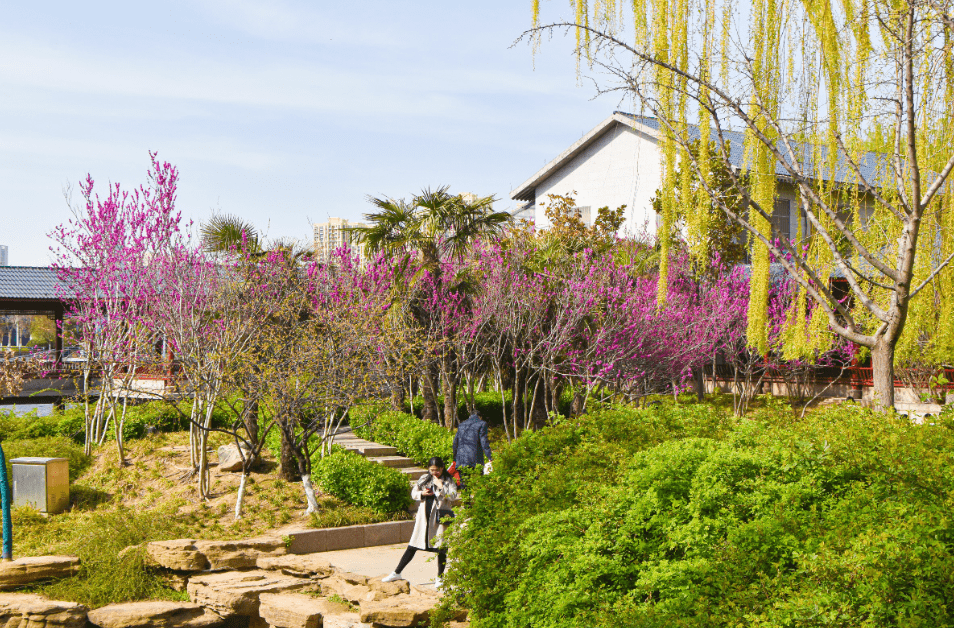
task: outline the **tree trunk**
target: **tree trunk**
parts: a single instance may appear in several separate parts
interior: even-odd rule
[[[700,402],[704,401],[705,395],[704,376],[703,369],[701,366],[693,370],[693,380],[694,392],[696,393],[697,399]]]
[[[403,384],[403,378],[399,378],[396,382],[393,378],[390,383],[391,391],[391,406],[394,411],[400,412],[404,412],[405,390]]]
[[[525,369],[521,368],[516,368],[513,383],[513,411],[512,415],[514,426],[514,437],[517,437],[517,427],[518,423],[523,422],[525,415],[525,401],[527,377]]]
[[[298,462],[297,462],[294,451],[294,445],[286,435],[286,429],[280,429],[281,443],[280,468],[280,477],[287,482],[295,482],[299,480]],[[288,421],[293,419],[284,416],[282,420]]]
[[[437,403],[436,384],[434,374],[430,366],[425,370],[422,394],[424,401],[422,416],[423,419],[434,423],[440,423]]]
[[[309,514],[317,512],[319,508],[316,496],[310,474],[302,474],[301,479],[306,497],[307,507],[305,514]]]
[[[454,360],[453,356],[450,352],[446,352],[444,356],[442,365],[444,402],[444,424],[445,428],[452,430],[457,424],[458,403],[457,402],[457,391],[459,383],[459,376],[454,367]]]
[[[234,520],[237,521],[242,518],[243,510],[243,505],[248,475],[245,470],[243,470],[237,495],[235,508],[234,511]]]
[[[894,408],[894,356],[895,346],[882,340],[871,350],[873,377],[873,407],[882,411]]]
[[[258,420],[259,416],[259,405],[257,401],[251,401],[249,403],[244,416],[244,423],[251,443],[258,444],[259,428]]]

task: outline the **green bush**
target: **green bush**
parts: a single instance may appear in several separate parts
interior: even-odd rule
[[[354,429],[355,433],[362,438],[397,448],[400,454],[412,459],[416,464],[425,465],[431,457],[440,456],[449,464],[453,459],[453,435],[444,428],[409,414],[392,411],[387,411],[376,415],[369,426],[360,425]]]
[[[398,471],[368,460],[359,455],[336,447],[329,455],[313,461],[313,477],[323,491],[352,504],[365,507],[384,513],[407,509],[411,503],[408,480],[405,475]]]
[[[70,482],[74,481],[91,465],[91,458],[83,453],[83,447],[67,437],[53,436],[23,440],[9,440],[2,443],[7,463],[8,473],[10,473],[10,461],[15,458],[22,457],[59,457],[68,459]]]
[[[466,560],[452,561],[447,581],[463,593],[474,626],[615,626],[623,623],[634,626],[954,626],[954,575],[954,521],[949,515],[954,494],[954,423],[947,420],[924,426],[844,405],[793,422],[790,410],[771,408],[738,422],[720,410],[694,405],[605,411],[522,436],[495,456],[495,473],[476,479],[472,504],[461,513],[469,525],[456,528],[453,549]]]

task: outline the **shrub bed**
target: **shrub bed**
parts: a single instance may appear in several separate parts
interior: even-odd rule
[[[458,515],[469,523],[456,529],[448,581],[462,596],[475,626],[687,626],[954,626],[954,576],[954,520],[949,516],[954,494],[954,422],[944,418],[935,425],[920,425],[850,406],[834,407],[793,423],[790,409],[766,409],[743,421],[704,405],[607,411],[523,435],[495,457],[495,473],[475,479],[473,504]]]
[[[39,416],[35,410],[19,416],[11,410],[0,411],[0,440],[19,440],[59,436],[70,438],[82,443],[84,435],[84,408],[80,405],[71,405],[64,410],[55,412],[46,416]],[[161,432],[174,432],[188,429],[188,419],[168,403],[157,401],[128,406],[124,427],[124,438],[127,440],[145,437],[147,425],[155,427]],[[212,424],[216,427],[226,427],[229,421],[228,415],[220,410],[213,411]],[[182,401],[179,407],[187,416],[190,411],[190,402]],[[114,432],[110,427],[110,439]],[[121,408],[117,408],[117,412],[121,412]]]
[[[400,454],[413,460],[416,464],[425,465],[431,457],[440,456],[449,464],[453,459],[453,435],[444,428],[406,413],[387,411],[376,415],[368,425],[363,423],[354,428],[355,433],[362,438],[397,448]]]
[[[368,460],[357,454],[335,447],[331,453],[323,458],[317,458],[312,461],[314,479],[318,486],[325,492],[355,505],[369,508],[382,513],[387,513],[407,509],[411,504],[408,479],[398,471]]]

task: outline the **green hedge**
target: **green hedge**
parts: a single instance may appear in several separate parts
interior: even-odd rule
[[[452,560],[446,581],[461,594],[474,628],[505,626],[618,626],[678,626],[700,628],[714,626],[954,626],[954,520],[950,515],[954,483],[954,422],[943,416],[933,425],[920,425],[847,405],[813,413],[795,423],[788,408],[769,408],[741,421],[705,405],[693,405],[611,410],[525,434],[496,455],[494,474],[474,479],[473,503],[460,514],[469,525],[457,528],[451,548],[462,560]]]
[[[397,448],[400,454],[412,459],[416,464],[425,465],[431,457],[441,456],[449,466],[453,458],[453,435],[444,428],[406,413],[388,411],[375,415],[370,426],[359,424],[354,429],[355,433],[362,438]]]
[[[71,438],[81,443],[84,437],[84,408],[80,405],[71,405],[64,410],[55,412],[46,416],[40,416],[34,411],[20,415],[11,410],[0,411],[0,440],[19,440],[59,436]],[[158,401],[128,406],[124,429],[124,436],[127,440],[145,437],[147,426],[155,426],[161,433],[188,430],[188,419],[184,417],[173,407],[167,403]],[[215,410],[212,419],[213,426],[222,427],[228,425],[230,419],[228,414],[220,410]],[[190,401],[182,401],[179,408],[188,415],[191,408]],[[117,412],[121,412],[121,408],[117,408]]]
[[[317,484],[323,491],[350,503],[384,513],[406,510],[411,504],[408,479],[405,475],[396,470],[368,460],[357,454],[335,447],[331,453],[323,458],[313,460],[313,476]]]

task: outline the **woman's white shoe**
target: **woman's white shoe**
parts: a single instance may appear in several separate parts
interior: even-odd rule
[[[434,585],[435,589],[441,589],[443,585],[442,579],[441,577],[437,577],[436,579],[435,577]]]
[[[391,574],[383,578],[381,582],[389,582],[401,580],[405,580],[401,573],[396,572],[392,572]]]

